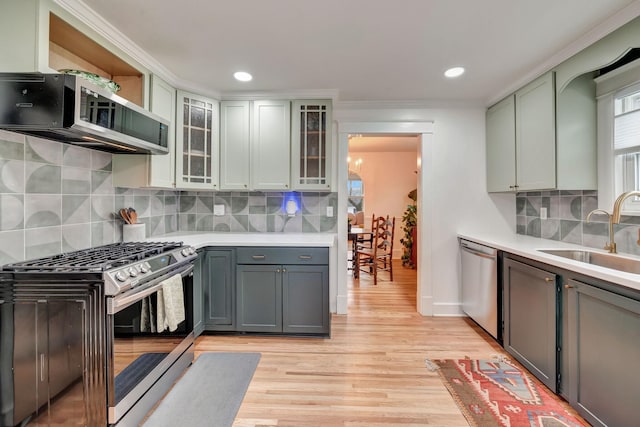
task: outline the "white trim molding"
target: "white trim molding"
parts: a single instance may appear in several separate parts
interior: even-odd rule
[[[349,134],[401,134],[418,135],[422,138],[420,151],[421,163],[418,173],[418,206],[419,254],[417,270],[417,311],[423,315],[433,315],[433,281],[431,263],[431,233],[432,215],[428,183],[436,181],[427,175],[432,171],[428,167],[431,163],[434,126],[433,121],[416,122],[412,121],[366,122],[338,122],[338,148],[337,153],[338,189],[347,189],[348,167],[348,140]],[[337,244],[338,250],[337,268],[339,272],[338,276],[337,299],[337,314],[347,314],[348,310],[347,263],[347,195],[346,191],[338,191],[338,240]]]

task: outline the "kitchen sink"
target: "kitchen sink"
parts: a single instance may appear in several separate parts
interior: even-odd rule
[[[629,273],[640,274],[640,259],[629,258],[618,255],[585,250],[541,250],[538,251],[545,253],[574,260],[581,262],[608,268]]]

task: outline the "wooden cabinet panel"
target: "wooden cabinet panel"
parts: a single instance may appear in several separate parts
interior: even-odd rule
[[[205,326],[206,330],[235,330],[235,309],[236,297],[235,292],[236,288],[235,283],[235,249],[208,249],[203,254],[203,276],[206,280],[204,288],[204,300]]]
[[[250,101],[221,101],[220,116],[220,186],[221,190],[248,190],[250,183]]]

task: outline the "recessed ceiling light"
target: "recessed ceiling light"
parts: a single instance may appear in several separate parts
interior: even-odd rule
[[[246,72],[242,71],[239,71],[234,73],[234,78],[238,80],[238,81],[247,82],[252,80],[252,75]]]
[[[453,78],[461,76],[465,71],[466,70],[462,67],[454,67],[449,69],[444,72],[444,75],[449,78]]]

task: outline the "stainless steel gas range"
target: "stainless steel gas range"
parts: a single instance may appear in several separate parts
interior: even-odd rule
[[[128,242],[108,245],[3,266],[0,272],[0,426],[66,424],[93,426],[117,425],[122,427],[137,425],[193,359],[193,306],[192,277],[196,254],[194,248],[175,242]]]

